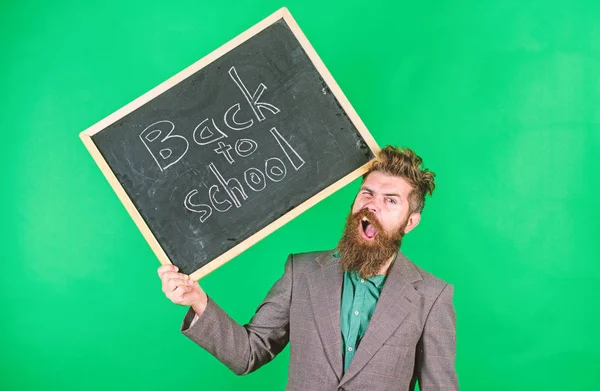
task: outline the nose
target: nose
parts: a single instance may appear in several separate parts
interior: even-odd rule
[[[375,198],[373,198],[366,203],[363,208],[365,208],[375,213],[377,213],[379,209],[378,203],[377,202]]]

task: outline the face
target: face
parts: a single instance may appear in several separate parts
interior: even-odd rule
[[[342,263],[345,270],[354,270],[364,277],[368,277],[378,274],[380,270],[393,256],[400,246],[403,235],[413,229],[420,221],[420,213],[409,213],[409,204],[408,197],[412,189],[411,185],[402,178],[375,171],[368,175],[358,192],[347,220],[343,235],[338,246],[342,256]]]
[[[408,199],[409,195],[412,190],[412,186],[403,178],[389,175],[384,173],[375,171],[370,174],[363,183],[355,199],[352,209],[353,215],[364,209],[371,211],[383,229],[389,233],[392,233],[400,229],[403,224],[406,224],[403,233],[407,233],[415,227],[420,220],[420,213],[409,214],[409,203]],[[375,238],[365,234],[364,230],[359,228],[362,237],[369,242]]]

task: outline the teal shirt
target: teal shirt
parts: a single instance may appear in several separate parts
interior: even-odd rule
[[[340,320],[342,343],[342,353],[344,364],[344,373],[346,371],[366,330],[374,311],[384,285],[387,276],[386,274],[378,275],[366,279],[362,279],[354,272],[345,272],[344,275],[341,301]],[[339,252],[333,256],[339,257]]]

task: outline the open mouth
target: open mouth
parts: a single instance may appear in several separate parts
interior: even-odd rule
[[[369,221],[366,217],[363,217],[360,222],[360,226],[359,230],[364,239],[370,241],[374,240],[378,233],[376,229]]]

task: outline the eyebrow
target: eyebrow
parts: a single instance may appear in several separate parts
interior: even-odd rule
[[[385,194],[382,195],[386,196],[390,196],[395,197],[402,199],[401,195],[394,193],[389,193]],[[364,190],[368,191],[372,193],[377,193],[370,188],[366,186],[362,186],[360,189],[360,190]]]

